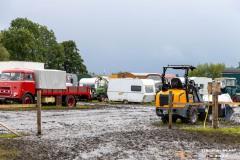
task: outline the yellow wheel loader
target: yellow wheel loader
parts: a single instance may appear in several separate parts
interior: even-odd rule
[[[200,89],[194,85],[194,81],[189,81],[188,79],[188,75],[189,71],[195,69],[195,67],[188,65],[169,65],[163,68],[162,80],[163,86],[162,84],[162,89],[156,96],[156,114],[161,117],[163,123],[167,123],[168,121],[168,116],[169,118],[168,111],[169,106],[168,104],[169,96],[169,92],[172,91],[173,97],[173,102],[188,103],[194,102],[198,103],[203,101],[198,91]],[[176,119],[181,119],[182,122],[187,123],[195,124],[198,120],[198,118],[204,119],[205,115],[205,106],[197,106],[181,104],[173,104],[172,111],[172,122],[176,122],[178,120]],[[183,82],[177,77],[172,79],[168,82],[169,81],[165,78],[165,74],[167,70],[167,69],[182,70],[184,71],[184,82]]]

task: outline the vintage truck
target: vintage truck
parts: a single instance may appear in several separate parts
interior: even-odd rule
[[[9,101],[14,101],[18,103],[27,104],[31,104],[35,103],[35,101],[37,94],[37,90],[41,90],[42,99],[42,103],[54,103],[57,105],[66,105],[70,107],[75,106],[78,99],[85,99],[89,100],[91,97],[90,91],[90,87],[82,86],[66,86],[66,71],[43,69],[7,69],[2,71],[0,81],[0,99],[2,102]]]

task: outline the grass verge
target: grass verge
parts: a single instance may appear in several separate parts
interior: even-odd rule
[[[208,128],[204,128],[190,127],[182,127],[179,129],[184,130],[191,131],[206,132],[214,132],[226,134],[236,134],[240,136],[240,127],[236,126],[238,127],[227,127],[215,129],[207,127]]]
[[[19,137],[17,135],[13,134],[0,134],[0,139],[3,138],[12,138]]]

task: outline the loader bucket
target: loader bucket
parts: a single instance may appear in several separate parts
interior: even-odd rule
[[[230,121],[231,118],[234,112],[233,108],[228,105],[225,106],[226,108],[225,112],[226,110],[225,121]]]

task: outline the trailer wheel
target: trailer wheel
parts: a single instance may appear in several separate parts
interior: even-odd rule
[[[123,100],[123,104],[128,104],[128,100]]]
[[[74,96],[72,95],[67,95],[65,99],[65,104],[69,107],[74,107],[76,104],[76,100]]]
[[[235,102],[240,102],[240,96],[239,95],[235,95],[232,97],[232,101]]]
[[[198,120],[198,113],[197,108],[193,106],[189,106],[187,110],[187,120],[186,118],[187,123],[193,124],[197,124],[196,123]]]
[[[33,98],[29,93],[28,95],[27,93],[23,95],[22,100],[22,104],[33,104]]]

